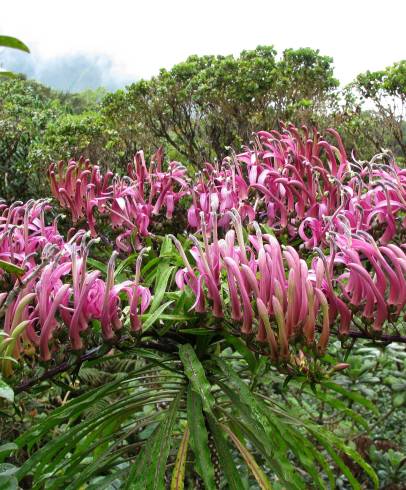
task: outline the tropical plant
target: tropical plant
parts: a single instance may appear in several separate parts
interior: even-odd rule
[[[376,461],[376,452],[364,453],[352,438],[354,431],[370,433],[369,420],[377,421],[381,415],[363,388],[369,381],[356,371],[359,352],[354,351],[354,343],[366,338],[377,347],[405,339],[401,321],[406,302],[406,256],[403,251],[405,222],[406,174],[386,152],[365,163],[349,160],[337,131],[329,130],[336,147],[318,133],[288,125],[280,132],[258,132],[254,143],[242,153],[225,158],[221,164],[207,164],[205,172],[191,179],[186,168],[176,162],[165,164],[161,149],[147,163],[141,151],[127,167],[127,176],[120,178],[83,159],[50,166],[49,177],[53,199],[1,204],[0,233],[0,314],[3,319],[0,347],[2,377],[0,389],[5,417],[20,414],[21,428],[3,426],[2,430],[10,442],[0,448],[0,456],[9,458],[0,477],[24,488],[191,488],[333,488],[337,486],[379,488],[378,477],[368,462]],[[386,455],[387,465],[381,471],[383,480],[401,478],[402,462],[397,452]],[[55,392],[61,406],[50,411],[29,396]],[[194,235],[186,236],[171,219],[184,214]],[[37,414],[37,421],[24,431],[24,413],[30,406]],[[58,205],[69,214],[67,226],[60,221]],[[395,395],[394,407],[405,402]],[[360,387],[352,390],[351,376]],[[336,426],[337,417],[348,425]]]

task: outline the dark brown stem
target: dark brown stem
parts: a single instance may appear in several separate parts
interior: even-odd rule
[[[386,334],[376,335],[360,332],[350,331],[347,336],[351,338],[358,339],[365,339],[373,341],[379,343],[386,343],[388,344],[393,342],[406,343],[406,336],[398,335],[400,334],[394,335],[388,335]]]
[[[75,366],[80,366],[84,362],[88,360],[95,359],[105,354],[105,350],[100,348],[96,348],[89,351],[78,357],[73,361],[67,360],[53,367],[46,371],[41,375],[27,380],[22,383],[14,388],[14,393],[18,394],[27,390],[39,383],[46,380],[51,379],[56,376],[56,375],[67,371],[71,368]],[[100,352],[103,350],[103,353]]]
[[[80,367],[83,362],[99,358],[106,354],[111,348],[115,347],[119,349],[125,348],[124,343],[133,337],[125,336],[95,348],[78,356],[73,360],[67,360],[45,371],[42,375],[25,381],[13,389],[16,394],[27,391],[32,387],[43,381],[51,379],[60,373],[65,372],[74,367]],[[345,337],[356,339],[366,339],[378,343],[388,344],[393,342],[406,343],[406,336],[398,335],[390,335],[384,334],[377,336],[363,332],[350,331]],[[164,352],[168,354],[173,353],[177,350],[175,344],[161,344],[157,342],[149,341],[136,343],[132,346]],[[250,349],[259,354],[265,355],[269,355],[268,352],[254,346],[250,344]]]
[[[60,373],[65,372],[74,367],[79,368],[86,361],[97,359],[105,355],[111,348],[115,347],[119,349],[123,347],[122,342],[129,339],[129,337],[123,337],[107,344],[107,343],[88,351],[72,360],[67,360],[49,369],[39,376],[27,380],[14,388],[14,393],[17,394],[27,391],[32,387],[43,381],[50,380]],[[146,349],[150,349],[166,353],[173,353],[171,346],[162,345],[155,342],[139,342],[134,346]]]

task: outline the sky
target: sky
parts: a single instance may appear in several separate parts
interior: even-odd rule
[[[235,0],[79,0],[14,0],[1,3],[0,34],[17,36],[31,48],[31,55],[9,51],[0,53],[0,62],[6,69],[17,69],[59,88],[74,91],[93,85],[103,85],[113,89],[141,78],[148,78],[157,73],[161,67],[169,68],[192,54],[238,54],[241,50],[254,48],[258,45],[274,45],[279,53],[288,48],[310,47],[320,50],[321,54],[333,56],[336,76],[343,84],[350,82],[359,72],[381,69],[406,57],[406,37],[405,33],[406,1],[402,0],[306,0],[251,1]]]

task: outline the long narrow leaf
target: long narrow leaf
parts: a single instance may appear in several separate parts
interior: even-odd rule
[[[191,386],[189,385],[187,396],[187,415],[191,436],[191,444],[195,457],[197,471],[204,483],[206,489],[211,490],[216,488],[214,476],[214,469],[212,464],[208,441],[208,435],[202,410],[202,402],[200,396],[192,390]]]
[[[20,276],[24,274],[26,270],[9,262],[2,260],[0,260],[0,269],[4,270],[6,272],[14,274],[18,276]]]
[[[329,381],[322,381],[321,384],[327,388],[332,390],[357,403],[372,411],[375,415],[379,415],[379,412],[376,406],[372,402],[361,395],[359,393],[348,390],[336,383]]]
[[[28,47],[21,41],[18,39],[14,37],[1,35],[0,38],[0,47],[6,47],[20,50],[29,53],[30,51]]]
[[[237,418],[230,417],[237,423],[244,433],[266,460],[269,466],[278,476],[288,490],[305,489],[305,485],[297,473],[295,468],[287,456],[288,446],[286,440],[282,435],[288,433],[286,424],[279,418],[276,422],[272,422],[266,418],[258,418],[252,408],[256,403],[255,398],[246,396],[242,397],[233,390],[229,388],[222,382],[218,382],[221,387],[230,399]]]
[[[247,464],[252,473],[259,485],[262,490],[272,490],[271,484],[266,476],[256,462],[254,457],[244,445],[238,438],[231,430],[230,428],[223,424],[221,426],[226,433],[227,433],[242,456]]]
[[[204,369],[193,348],[190,344],[180,345],[179,351],[179,355],[184,367],[185,374],[190,380],[193,390],[200,395],[203,404],[203,408],[207,413],[211,413],[215,402],[214,398],[211,392],[211,386],[206,377]]]
[[[160,317],[160,316],[173,301],[168,301],[162,305],[156,310],[151,314],[147,314],[142,316],[142,328],[143,332],[147,331]]]
[[[185,472],[186,460],[188,449],[189,439],[190,435],[189,428],[186,426],[178,451],[174,469],[172,474],[171,485],[170,490],[184,490],[184,482]]]
[[[318,391],[316,396],[325,403],[329,405],[339,411],[344,413],[352,419],[366,430],[368,430],[368,422],[360,414],[353,410],[347,407],[340,399],[332,398],[323,393]]]
[[[153,299],[149,310],[151,314],[158,308],[162,301],[170,278],[175,267],[171,267],[166,264],[161,265],[163,266],[158,267],[158,273],[157,273]]]
[[[140,455],[136,459],[132,466],[125,486],[125,490],[135,489],[136,490],[156,490],[164,488],[164,479],[166,463],[169,453],[172,441],[171,436],[176,419],[177,412],[182,394],[180,391],[177,396],[170,405],[167,415],[155,431]]]
[[[224,473],[228,484],[231,490],[245,490],[244,486],[232,455],[227,441],[223,432],[214,417],[208,414],[208,420],[211,432],[212,433]]]

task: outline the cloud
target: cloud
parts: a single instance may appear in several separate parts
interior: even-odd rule
[[[150,2],[129,0],[71,0],[67,3],[53,0],[16,0],[1,3],[0,34],[18,36],[40,59],[36,63],[42,65],[42,60],[49,60],[57,72],[60,68],[51,60],[85,58],[91,66],[97,83],[111,84],[110,87],[120,86],[122,79],[149,78],[158,73],[161,67],[169,68],[192,54],[237,54],[246,49],[253,49],[258,45],[274,45],[279,54],[285,49],[308,46],[334,58],[336,77],[343,83],[348,83],[358,74],[367,70],[379,70],[405,57],[404,22],[406,14],[406,1],[382,0],[328,2],[324,0],[278,2],[270,0],[207,0],[203,1],[171,0],[155,0]],[[84,74],[72,74],[68,72],[60,76],[69,80],[62,87],[84,86]],[[83,76],[82,85],[77,80]]]
[[[22,73],[28,77],[39,81],[56,89],[68,92],[78,92],[87,89],[92,89],[100,87],[104,87],[109,90],[115,90],[124,86],[134,81],[134,79],[122,74],[114,65],[113,61],[107,55],[99,55],[82,53],[68,54],[54,58],[44,59],[34,54],[28,55],[24,53],[13,50],[4,50],[0,56],[0,63],[3,68],[19,73]]]

